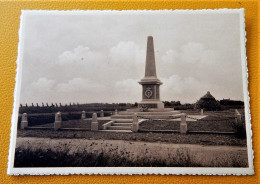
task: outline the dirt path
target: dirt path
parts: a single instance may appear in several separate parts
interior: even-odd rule
[[[47,138],[23,137],[18,137],[16,146],[25,149],[29,149],[34,150],[41,149],[45,150],[50,149],[53,151],[69,150],[69,154],[80,153],[86,150],[92,153],[98,153],[102,152],[111,154],[115,153],[120,155],[129,157],[131,159],[135,160],[142,157],[154,159],[165,159],[178,158],[180,159],[187,158],[187,156],[203,165],[207,166],[211,164],[215,165],[221,163],[221,165],[228,166],[233,165],[234,159],[240,159],[236,161],[247,163],[247,147],[229,146],[209,146],[189,144],[182,144],[160,143],[135,142],[118,140],[98,140],[76,139],[53,139]]]

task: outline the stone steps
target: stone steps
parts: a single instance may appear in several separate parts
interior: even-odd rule
[[[170,118],[170,116],[176,115],[181,113],[179,112],[174,112],[172,113],[155,113],[157,114],[151,113],[137,113],[137,117],[138,116],[149,119],[150,118]],[[115,115],[111,116],[111,119],[132,119],[133,115],[134,114],[117,114],[119,115]]]
[[[149,109],[149,111],[147,112],[139,112],[139,109],[135,108],[137,109],[127,109],[127,111],[122,111],[117,114],[111,116],[111,120],[114,122],[109,126],[108,125],[107,130],[111,130],[116,131],[126,130],[131,131],[132,128],[133,118],[134,113],[137,113],[138,118],[141,119],[171,119],[173,115],[176,115],[181,113],[179,111],[175,111],[171,108],[159,109]]]
[[[125,119],[133,121],[132,117],[133,119],[133,115],[121,115],[117,114],[119,115],[113,115],[112,114],[111,119],[116,120],[117,120]]]
[[[138,114],[138,118],[145,119],[171,119],[173,115],[174,114],[163,114],[159,115],[158,113],[158,115],[144,114]],[[111,118],[113,121],[117,121],[117,119],[126,119],[125,122],[129,120],[130,117],[132,117],[132,115],[113,115],[115,116],[111,116]]]
[[[109,127],[108,126],[108,130],[131,130],[131,126],[115,126],[113,125]]]
[[[130,130],[100,130],[98,131],[105,132],[119,132],[128,133],[132,133],[132,131]]]
[[[131,129],[133,121],[133,115],[120,115],[119,114],[111,116],[111,120],[114,122],[110,125],[112,126],[107,127],[107,130],[112,130],[116,132],[117,131],[119,132],[124,131],[128,131],[132,132]]]
[[[147,111],[150,112],[161,112],[174,111],[173,108],[167,108],[159,109],[155,108],[151,108]],[[136,109],[128,109],[125,111],[130,112],[139,112],[140,111],[139,108],[134,108]]]
[[[131,123],[113,123],[112,126],[131,126],[133,124]]]
[[[158,112],[132,112],[122,111],[117,115],[132,115],[132,117],[134,113],[137,113],[139,115],[173,115],[181,113],[178,111],[172,111]]]
[[[120,123],[132,123],[133,121],[133,119],[113,119],[113,121],[117,123],[117,122]]]

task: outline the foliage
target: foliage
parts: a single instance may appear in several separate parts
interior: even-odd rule
[[[199,109],[203,109],[209,111],[220,110],[220,106],[219,102],[214,99],[200,99],[196,104],[196,108]]]
[[[220,100],[220,105],[224,105],[237,106],[243,106],[244,104],[244,102],[242,101],[234,100],[226,99],[222,99],[224,100]]]
[[[54,150],[50,148],[44,149],[43,148],[33,149],[29,147],[26,149],[19,147],[15,149],[15,156],[14,167],[247,167],[247,159],[235,153],[229,154],[225,152],[219,156],[219,154],[215,155],[207,152],[203,153],[206,159],[200,156],[198,157],[187,148],[178,148],[174,151],[167,150],[165,159],[159,157],[149,149],[136,157],[129,151],[125,148],[123,149],[110,147],[110,149],[92,150],[94,149],[89,147],[80,151],[70,152],[70,145],[65,144]],[[94,142],[90,146],[96,144]]]
[[[235,129],[235,136],[236,134],[237,138],[244,139],[246,138],[246,133],[245,120],[243,117],[242,120],[237,120],[237,118],[235,122],[234,120],[232,124],[234,131]]]
[[[163,102],[165,106],[166,107],[170,107],[181,106],[181,105],[180,101],[163,101]]]

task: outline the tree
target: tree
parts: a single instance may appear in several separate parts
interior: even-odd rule
[[[196,104],[196,108],[198,109],[202,109],[210,111],[217,110],[218,110],[220,109],[220,105],[218,101],[211,95],[209,91],[204,96],[200,98],[200,99]]]

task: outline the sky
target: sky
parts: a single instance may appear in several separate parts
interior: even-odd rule
[[[144,77],[147,37],[153,35],[157,76],[163,83],[160,87],[161,101],[181,101],[181,103],[194,103],[209,90],[216,99],[230,98],[236,100],[243,100],[243,94],[240,43],[240,25],[238,13],[199,14],[185,13],[178,14],[162,12],[153,13],[149,12],[113,12],[85,13],[75,14],[63,12],[63,14],[42,14],[28,13],[23,15],[22,37],[23,41],[22,54],[22,69],[20,103],[68,103],[72,102],[87,103],[131,103],[141,101],[141,85],[137,83]]]

